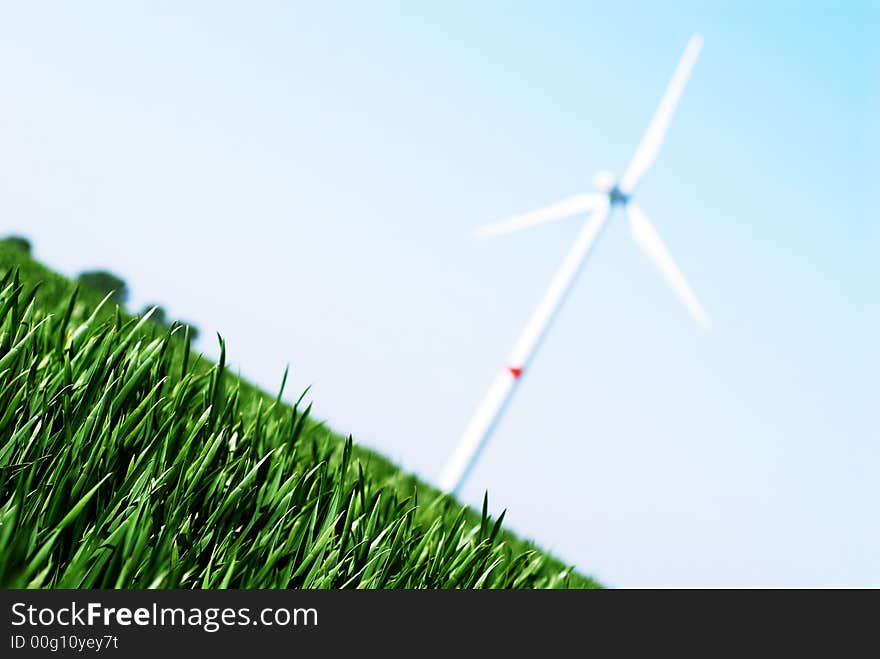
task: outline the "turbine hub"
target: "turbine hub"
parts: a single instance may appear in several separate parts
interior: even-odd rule
[[[611,205],[618,205],[625,206],[629,200],[630,196],[623,193],[616,183],[608,193],[609,198]]]
[[[603,170],[596,173],[593,178],[593,184],[598,191],[608,196],[609,202],[613,205],[625,205],[629,199],[629,196],[623,193],[618,186],[618,180],[614,173],[606,170]]]

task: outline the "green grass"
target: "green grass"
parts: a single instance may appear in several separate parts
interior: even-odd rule
[[[186,327],[163,330],[144,317],[136,318],[39,265],[14,245],[0,242],[0,587],[127,588],[513,588],[596,587],[597,583],[501,528],[501,520],[465,507],[310,418],[308,406],[287,404],[226,372],[225,345],[216,364],[192,353]]]

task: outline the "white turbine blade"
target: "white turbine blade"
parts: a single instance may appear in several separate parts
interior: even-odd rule
[[[711,326],[711,320],[675,263],[652,224],[639,206],[631,201],[626,208],[632,235],[635,241],[642,251],[660,271],[695,320],[703,328],[708,330]]]
[[[663,97],[630,163],[620,181],[619,188],[625,194],[631,194],[642,177],[653,164],[656,159],[671,120],[700,52],[703,40],[699,34],[695,34],[691,38],[666,89]]]
[[[475,235],[480,238],[486,238],[499,236],[547,222],[561,219],[598,208],[605,202],[605,196],[596,194],[583,194],[574,196],[540,209],[507,218],[479,228],[475,231]]]

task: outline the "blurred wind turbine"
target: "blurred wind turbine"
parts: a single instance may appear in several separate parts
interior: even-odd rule
[[[590,214],[554,277],[546,293],[519,338],[504,367],[494,380],[441,475],[440,486],[446,492],[457,493],[469,474],[508,403],[525,368],[529,365],[572,286],[583,263],[615,208],[622,207],[627,215],[632,236],[639,248],[658,269],[699,326],[708,330],[711,320],[676,265],[647,216],[632,199],[636,186],[655,161],[673,115],[702,47],[702,37],[696,33],[689,41],[650,123],[629,165],[618,181],[612,172],[598,171],[593,180],[597,193],[576,195],[541,209],[500,221],[478,229],[477,236],[484,238],[498,236],[582,213]]]

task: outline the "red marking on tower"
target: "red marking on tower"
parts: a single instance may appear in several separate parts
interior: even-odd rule
[[[521,376],[522,372],[522,368],[520,367],[514,367],[510,366],[512,367],[508,367],[508,371],[513,375],[515,379],[517,379]]]

